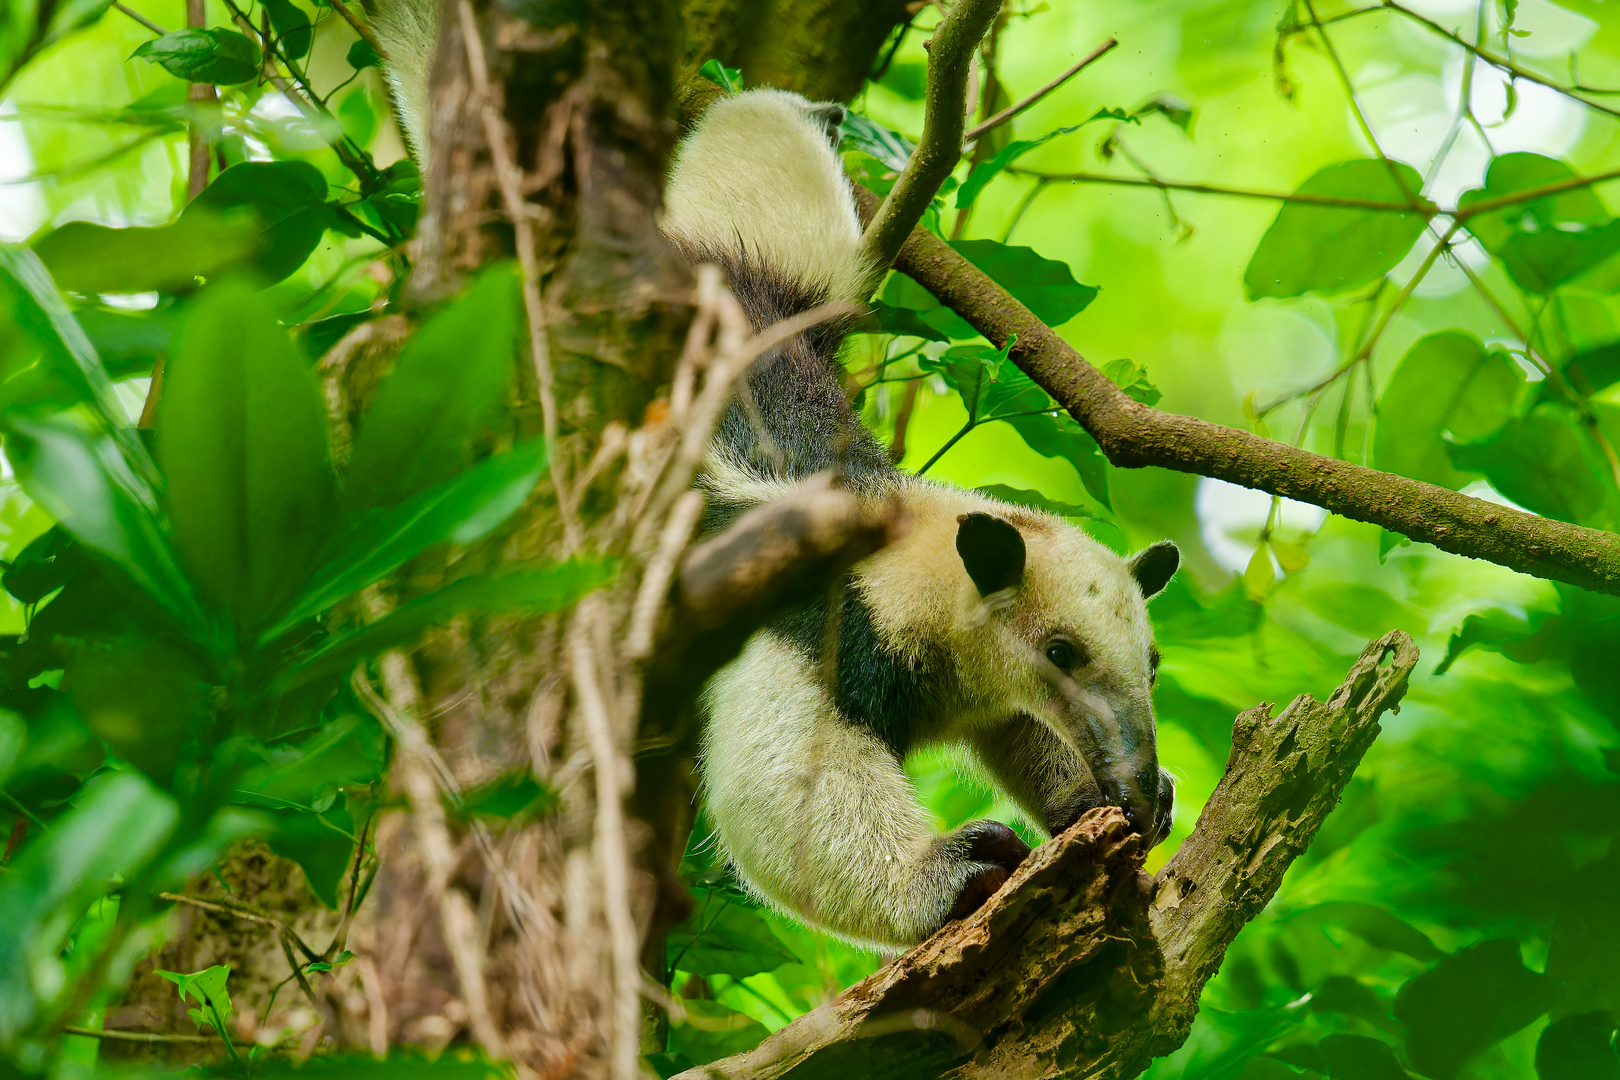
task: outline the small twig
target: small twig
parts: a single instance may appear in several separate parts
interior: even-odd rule
[[[114,0],[111,6],[149,30],[161,36],[165,35],[169,32],[161,26],[118,0]]]
[[[991,130],[1013,119],[1062,86],[1080,72],[1118,46],[1118,39],[1111,36],[1088,55],[1058,77],[1023,100],[992,116],[965,132],[963,136],[963,143],[972,142]]]
[[[701,518],[706,502],[698,491],[689,491],[672,506],[656,550],[647,564],[631,613],[623,647],[624,654],[631,659],[644,659],[650,655],[653,647],[658,615],[664,610],[677,564]]]
[[[211,901],[170,892],[159,892],[157,898],[168,902],[192,906],[216,914],[251,922],[272,926],[278,933],[287,935],[311,963],[322,957],[299,937],[297,933],[281,919],[260,913],[232,904]]]
[[[640,996],[639,938],[629,900],[629,858],[625,842],[620,772],[623,766],[606,697],[598,673],[591,623],[605,631],[608,617],[603,596],[598,592],[579,602],[570,632],[570,670],[593,762],[596,788],[596,842],[604,891],[603,902],[609,934],[613,966],[609,1069],[614,1080],[635,1080],[639,1075]]]
[[[1597,111],[1620,118],[1620,109],[1590,100],[1575,89],[1523,67],[1511,60],[1491,53],[1469,42],[1456,33],[1416,11],[1392,0],[1381,0],[1381,7],[1398,13],[1418,23],[1434,33],[1467,50],[1488,64],[1516,78],[1543,86]],[[1361,11],[1378,10],[1369,7]]]
[[[220,1041],[218,1034],[208,1035],[165,1034],[118,1030],[114,1029],[95,1029],[72,1025],[63,1025],[58,1029],[66,1034],[112,1041],[151,1044],[172,1044],[176,1043],[197,1044],[215,1043]]]
[[[864,232],[862,246],[876,276],[888,270],[903,243],[961,157],[967,84],[973,53],[1001,6],[1001,0],[957,0],[949,15],[938,24],[928,45],[929,53],[925,119],[921,138],[906,166]]]
[[[386,51],[370,27],[355,16],[344,0],[328,0],[330,5],[356,32],[359,36],[386,65],[389,59]]]

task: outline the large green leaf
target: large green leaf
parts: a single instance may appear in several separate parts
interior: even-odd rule
[[[1030,248],[1010,246],[991,240],[954,240],[950,245],[1009,292],[1046,325],[1056,327],[1072,318],[1085,308],[1097,294],[1097,288],[1077,282],[1067,263],[1044,258]]]
[[[43,348],[53,370],[87,401],[106,427],[136,477],[147,483],[155,482],[158,474],[143,444],[130,431],[110,379],[95,350],[67,306],[41,261],[32,251],[18,245],[0,244],[0,284],[10,296],[12,317]]]
[[[6,431],[7,455],[25,491],[56,518],[75,539],[114,562],[135,583],[202,640],[209,640],[211,631],[162,528],[151,489],[132,473],[113,439],[90,430],[66,415],[44,420],[9,413],[0,419]]]
[[[1243,275],[1248,298],[1297,296],[1309,291],[1336,293],[1369,283],[1395,267],[1412,247],[1436,208],[1422,201],[1415,211],[1395,211],[1289,203],[1284,205],[1257,247]],[[1321,169],[1299,187],[1300,194],[1404,204],[1422,188],[1422,177],[1408,165],[1395,163],[1405,187],[1391,175],[1391,165],[1375,158],[1338,163]]]
[[[1467,443],[1483,441],[1507,423],[1523,381],[1505,353],[1488,349],[1475,337],[1455,330],[1425,336],[1406,353],[1380,398],[1373,459],[1377,468],[1452,488],[1460,488],[1473,477],[1453,465],[1447,440]]]
[[[135,772],[118,772],[104,775],[87,786],[74,808],[51,823],[52,827],[25,846],[0,877],[0,1044],[8,1043],[33,1021],[42,1007],[48,1011],[63,992],[62,947],[86,903],[118,876],[136,873],[157,853],[180,817],[174,801]]]
[[[347,669],[360,660],[416,640],[424,630],[462,613],[509,614],[539,614],[569,606],[587,593],[611,582],[618,569],[613,561],[570,561],[542,570],[463,579],[410,602],[381,619],[358,630],[335,638],[289,671],[282,681],[283,690]]]
[[[1512,279],[1531,292],[1545,293],[1620,252],[1620,223],[1614,222],[1601,201],[1590,188],[1579,188],[1468,217],[1465,225],[1491,253],[1500,258]],[[1465,193],[1459,198],[1459,209],[1573,179],[1578,175],[1564,162],[1534,153],[1518,152],[1493,158],[1482,187]]]
[[[1553,997],[1547,979],[1524,967],[1516,941],[1498,939],[1479,943],[1440,961],[1435,967],[1405,982],[1396,997],[1395,1014],[1407,1028],[1407,1051],[1413,1068],[1438,1080],[1451,1080],[1474,1055],[1520,1029],[1546,1011]]]
[[[1620,1080],[1620,1062],[1614,1043],[1616,1024],[1615,1014],[1607,1012],[1589,1012],[1566,1017],[1551,1024],[1542,1033],[1537,1044],[1535,1063],[1539,1080]]]
[[[519,313],[517,270],[508,263],[485,271],[465,297],[421,327],[401,354],[391,375],[380,385],[374,404],[361,419],[348,469],[346,502],[356,510],[391,505],[457,475],[472,459],[474,440],[481,434],[511,383]]]
[[[1572,522],[1585,520],[1602,508],[1607,495],[1603,464],[1568,412],[1555,404],[1544,403],[1482,443],[1448,445],[1447,450],[1455,468],[1480,472],[1506,497],[1535,513]]]
[[[709,894],[708,901],[694,916],[671,931],[667,943],[668,960],[672,968],[702,975],[726,974],[737,980],[798,960],[775,936],[761,913],[729,902],[722,894]]]
[[[1400,1066],[1391,1047],[1382,1041],[1355,1034],[1333,1034],[1321,1039],[1316,1046],[1317,1055],[1331,1080],[1409,1080],[1408,1074]]]
[[[166,501],[177,547],[202,589],[231,612],[245,640],[297,594],[327,543],[334,518],[322,399],[313,375],[263,301],[242,283],[224,283],[199,296],[166,369],[157,430],[157,453],[167,480]]]
[[[249,82],[259,76],[263,57],[259,48],[252,40],[237,32],[221,28],[187,28],[170,32],[143,44],[131,55],[159,65],[171,74],[186,81],[227,85]]]
[[[89,222],[70,222],[36,240],[33,248],[64,288],[83,293],[186,292],[196,288],[198,278],[211,279],[236,266],[247,267],[266,284],[282,280],[302,264],[337,219],[326,202],[327,184],[319,170],[305,161],[243,162],[225,170],[185,208],[172,224],[154,227],[113,228]]]
[[[374,510],[362,517],[348,533],[343,550],[321,567],[292,608],[261,636],[262,644],[332,606],[339,600],[384,577],[427,548],[442,542],[470,543],[497,526],[522,505],[536,485],[547,460],[543,440],[535,439],[484,460],[451,480],[387,510]]]
[[[76,320],[99,356],[109,376],[114,379],[151,373],[159,356],[167,356],[177,324],[174,308],[150,312],[122,312],[88,307],[75,312]]]
[[[67,662],[65,684],[87,725],[114,751],[164,787],[170,787],[183,750],[199,734],[208,717],[209,686],[192,658],[164,641],[131,636],[114,642],[86,642],[72,646]]]
[[[281,50],[289,59],[300,60],[309,53],[313,32],[311,17],[290,0],[260,0],[278,36]]]

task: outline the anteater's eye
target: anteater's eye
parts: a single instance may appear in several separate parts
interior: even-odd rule
[[[1068,671],[1083,666],[1089,662],[1089,656],[1084,647],[1062,638],[1057,638],[1047,643],[1044,649],[1045,658],[1060,670]]]

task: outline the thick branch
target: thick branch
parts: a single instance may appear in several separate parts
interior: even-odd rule
[[[1201,991],[1237,932],[1269,902],[1290,863],[1307,847],[1378,732],[1378,716],[1398,704],[1418,654],[1408,635],[1396,630],[1368,646],[1326,705],[1302,694],[1276,719],[1264,703],[1237,718],[1226,774],[1206,805],[1195,830],[1156,879],[1140,873],[1142,847],[1117,808],[1098,809],[1036,851],[988,903],[832,1001],[772,1035],[753,1051],[680,1074],[684,1080],[732,1080],[855,1074],[925,1077],[1083,1076],[1097,1080],[1125,1080],[1186,1040]]]
[[[646,709],[657,710],[688,699],[707,678],[736,655],[748,638],[772,616],[792,604],[818,595],[846,568],[904,534],[910,525],[897,502],[871,503],[834,486],[830,473],[810,479],[786,496],[749,511],[723,532],[692,549],[683,561],[674,588],[674,609],[663,629],[649,676]]]
[[[959,0],[940,23],[927,45],[929,52],[924,124],[921,138],[903,171],[866,228],[862,244],[874,267],[888,267],[938,190],[960,159],[965,125],[965,100],[973,53],[1001,7],[1001,0]]]
[[[1452,490],[1313,453],[1200,419],[1156,410],[1133,401],[997,283],[939,239],[919,229],[913,232],[894,263],[999,347],[1016,335],[1010,358],[1096,438],[1112,465],[1127,468],[1157,466],[1219,479],[1323,507],[1343,517],[1370,522],[1458,555],[1487,560],[1528,574],[1608,593],[1620,593],[1620,537],[1608,532],[1546,518],[1463,495]],[[876,196],[857,188],[864,213],[876,203]]]

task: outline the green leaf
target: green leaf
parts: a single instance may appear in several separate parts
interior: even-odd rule
[[[211,714],[208,707],[210,686],[188,654],[160,640],[132,636],[113,642],[84,642],[69,648],[65,683],[85,723],[116,753],[133,764],[160,786],[170,787],[184,747],[200,734]]]
[[[6,432],[6,453],[24,490],[59,521],[75,539],[112,561],[135,583],[202,640],[209,640],[209,625],[162,529],[151,489],[134,475],[113,439],[86,429],[65,414],[46,421],[9,413],[0,418]]]
[[[333,800],[340,789],[352,785],[368,785],[381,779],[387,766],[388,748],[384,732],[373,718],[347,712],[295,747],[280,747],[270,752],[270,759],[243,772],[233,796],[237,800],[278,809],[309,808]]]
[[[52,369],[87,401],[108,431],[135,476],[148,485],[157,481],[157,471],[142,443],[131,433],[105,368],[37,256],[26,248],[0,243],[0,287],[11,294],[11,317],[43,347]]]
[[[229,1037],[225,1027],[233,1013],[227,982],[230,970],[229,965],[216,965],[195,973],[187,974],[158,970],[153,973],[176,984],[182,1001],[195,1000],[203,1008],[188,1011],[200,1031],[205,1023],[214,1028],[221,1037]]]
[[[354,511],[393,505],[459,474],[473,458],[473,446],[506,394],[512,380],[519,319],[518,271],[511,263],[487,269],[464,297],[428,322],[413,337],[400,356],[391,375],[380,385],[373,405],[361,419],[350,460],[344,499]]]
[[[915,149],[915,144],[901,135],[888,129],[857,113],[849,111],[839,129],[842,150],[858,150],[867,154],[895,172],[903,171]]]
[[[1543,659],[1552,643],[1542,630],[1549,620],[1544,612],[1531,612],[1528,616],[1519,612],[1494,608],[1487,611],[1468,615],[1451,637],[1445,655],[1433,674],[1442,675],[1470,648],[1477,646],[1499,652],[1520,663],[1533,663]],[[1557,626],[1556,618],[1551,625]]]
[[[667,940],[667,951],[670,964],[676,969],[706,976],[722,974],[738,979],[796,962],[797,958],[776,938],[762,914],[716,898],[711,893],[710,904],[699,906],[699,912],[671,931]],[[704,907],[719,909],[704,913]]]
[[[1066,413],[1060,412],[1053,415],[1021,416],[1007,421],[1033,450],[1046,457],[1067,460],[1075,467],[1086,491],[1104,507],[1112,509],[1108,485],[1108,466],[1106,457],[1094,438]]]
[[[922,322],[944,336],[930,338],[934,340],[954,339],[959,340],[979,337],[978,332],[951,309],[944,306],[929,292],[907,275],[894,271],[884,285],[881,303],[894,309],[914,311]]]
[[[1089,305],[1099,291],[1095,287],[1078,283],[1066,263],[1044,258],[1030,248],[1009,246],[990,240],[959,240],[951,242],[951,246],[1008,291],[1046,325],[1056,327],[1072,318]]]
[[[87,307],[75,312],[75,318],[101,360],[109,377],[115,380],[135,375],[150,375],[158,358],[168,354],[176,325],[173,309],[157,312],[121,312]]]
[[[992,180],[1020,157],[1060,136],[1072,133],[1091,122],[1102,119],[1118,119],[1106,109],[1100,111],[1080,124],[1059,128],[1032,140],[1019,140],[1010,142],[992,157],[980,163],[963,183],[956,193],[955,208],[965,209],[971,206],[983,190]]]
[[[286,673],[281,689],[287,689],[326,675],[346,671],[359,660],[416,640],[427,627],[438,625],[463,612],[540,614],[570,605],[589,592],[610,582],[617,573],[617,563],[610,561],[570,561],[543,570],[462,579],[404,605],[387,616],[359,630],[331,639],[312,655]]]
[[[156,432],[157,454],[167,480],[165,499],[177,547],[202,590],[233,613],[243,641],[285,606],[308,578],[328,537],[333,519],[333,492],[327,457],[324,407],[315,378],[263,301],[243,284],[226,283],[212,287],[196,300],[167,367]]]
[[[300,60],[309,53],[313,32],[311,17],[289,0],[261,0],[262,6],[268,14],[278,40],[281,52],[292,60]]]
[[[345,879],[351,866],[355,848],[353,815],[340,803],[323,811],[279,812],[273,814],[274,826],[264,834],[266,842],[276,854],[298,863],[311,890],[327,909],[338,910],[346,890]]]
[[[70,221],[41,237],[33,248],[64,288],[83,294],[155,291],[170,293],[186,292],[196,287],[198,278],[211,278],[249,258],[257,248],[259,226],[249,213],[221,216],[194,212],[167,226],[114,228],[86,221]]]
[[[1541,1033],[1536,1050],[1535,1062],[1539,1080],[1620,1080],[1620,1061],[1615,1047],[1616,1019],[1612,1012],[1589,1012],[1565,1017],[1552,1023]]]
[[[1041,492],[1030,489],[1016,488],[1000,484],[979,485],[975,490],[1007,503],[1039,509],[1065,518],[1098,521],[1109,521],[1106,517],[1084,507],[1048,498]]]
[[[0,785],[4,784],[21,757],[28,740],[28,729],[23,717],[10,709],[0,708]]]
[[[1484,441],[1507,424],[1523,381],[1509,358],[1499,350],[1488,350],[1476,337],[1456,331],[1445,331],[1422,338],[1407,352],[1380,397],[1374,448],[1375,468],[1455,489],[1464,486],[1473,476],[1454,465],[1450,443],[1471,443]]]
[[[1162,394],[1152,382],[1148,380],[1145,367],[1129,359],[1118,359],[1105,364],[1101,369],[1102,373],[1117,385],[1132,399],[1150,407],[1154,406],[1162,399]]]
[[[375,510],[362,517],[347,534],[344,549],[320,568],[290,610],[259,638],[262,645],[349,595],[378,580],[433,545],[445,542],[470,543],[499,525],[526,501],[544,469],[546,457],[543,440],[534,439],[480,462],[457,477],[388,510]]]
[[[1292,916],[1315,924],[1330,923],[1340,924],[1374,947],[1401,953],[1423,962],[1433,961],[1444,955],[1426,935],[1384,908],[1372,904],[1344,901],[1322,903]]]
[[[223,28],[204,29],[188,28],[171,32],[142,44],[132,55],[161,66],[172,75],[190,82],[230,85],[252,81],[259,76],[263,60],[259,47],[243,34]]]
[[[743,84],[740,70],[724,66],[719,60],[711,59],[703,64],[699,71],[700,75],[719,86],[731,95],[741,91]]]
[[[1613,221],[1598,196],[1589,188],[1576,188],[1554,195],[1467,217],[1464,225],[1494,255],[1501,259],[1510,277],[1530,292],[1544,293],[1604,261],[1620,249],[1620,224]],[[1493,158],[1483,187],[1464,193],[1458,200],[1459,209],[1576,178],[1576,172],[1564,162],[1538,154],[1519,152]]]
[[[1605,471],[1597,455],[1571,418],[1560,406],[1543,403],[1487,440],[1476,444],[1459,444],[1446,447],[1455,468],[1481,472],[1502,495],[1537,514],[1573,522],[1586,519],[1601,509],[1606,497]]]
[[[1249,299],[1298,296],[1308,291],[1338,293],[1373,281],[1392,269],[1405,257],[1436,208],[1422,199],[1418,210],[1398,212],[1291,203],[1284,205],[1261,240],[1245,271],[1244,282]],[[1320,170],[1298,188],[1300,194],[1349,198],[1404,204],[1409,197],[1383,160],[1369,159],[1338,163]],[[1422,188],[1422,177],[1408,165],[1396,163],[1395,168],[1414,197]]]
[[[534,820],[550,812],[558,804],[555,790],[536,781],[529,769],[520,769],[506,773],[465,792],[458,806],[446,805],[447,813],[459,818],[483,818],[510,821],[514,819]]]
[[[872,302],[871,310],[882,333],[898,336],[914,337],[937,342],[947,342],[951,339],[946,333],[927,322],[918,311],[910,308],[894,306],[882,300]],[[968,327],[970,337],[973,331]]]
[[[1590,395],[1605,389],[1620,380],[1620,342],[1611,342],[1604,345],[1584,350],[1573,357],[1564,366],[1565,376],[1579,393]]]
[[[64,986],[63,946],[85,906],[116,877],[136,874],[157,854],[180,817],[174,800],[134,772],[111,772],[91,781],[66,813],[53,820],[49,831],[35,836],[17,854],[0,877],[0,1042],[10,1044],[42,1011],[49,1015],[72,988]]]
[[[1450,1080],[1476,1054],[1530,1023],[1548,1009],[1553,992],[1545,977],[1524,968],[1516,941],[1497,939],[1479,943],[1440,961],[1435,967],[1405,982],[1395,1001],[1395,1016],[1406,1026],[1408,1058],[1415,1069],[1438,1080]]]
[[[1316,1046],[1318,1056],[1330,1080],[1409,1080],[1408,1075],[1400,1066],[1391,1047],[1380,1040],[1353,1034],[1332,1034],[1321,1039]]]
[[[1549,1025],[1541,1034],[1536,1048],[1535,1063],[1539,1080],[1620,1080],[1620,1062],[1614,1043],[1616,1020],[1612,1013],[1592,1012],[1565,1017]]]
[[[356,40],[349,48],[346,54],[346,59],[350,66],[358,71],[370,67],[380,66],[381,59],[372,47],[365,40]]]
[[[261,230],[251,260],[252,269],[265,285],[280,281],[298,269],[320,243],[326,230],[336,224],[335,212],[326,204],[327,182],[317,167],[302,161],[244,162],[226,169],[186,207],[176,225],[195,215],[228,219],[250,210],[256,217]]]
[[[695,999],[683,1002],[687,1013],[686,1021],[672,1026],[670,1037],[671,1048],[684,1055],[698,1066],[723,1058],[752,1049],[770,1033],[762,1024],[743,1013],[737,1012],[715,1001]]]

